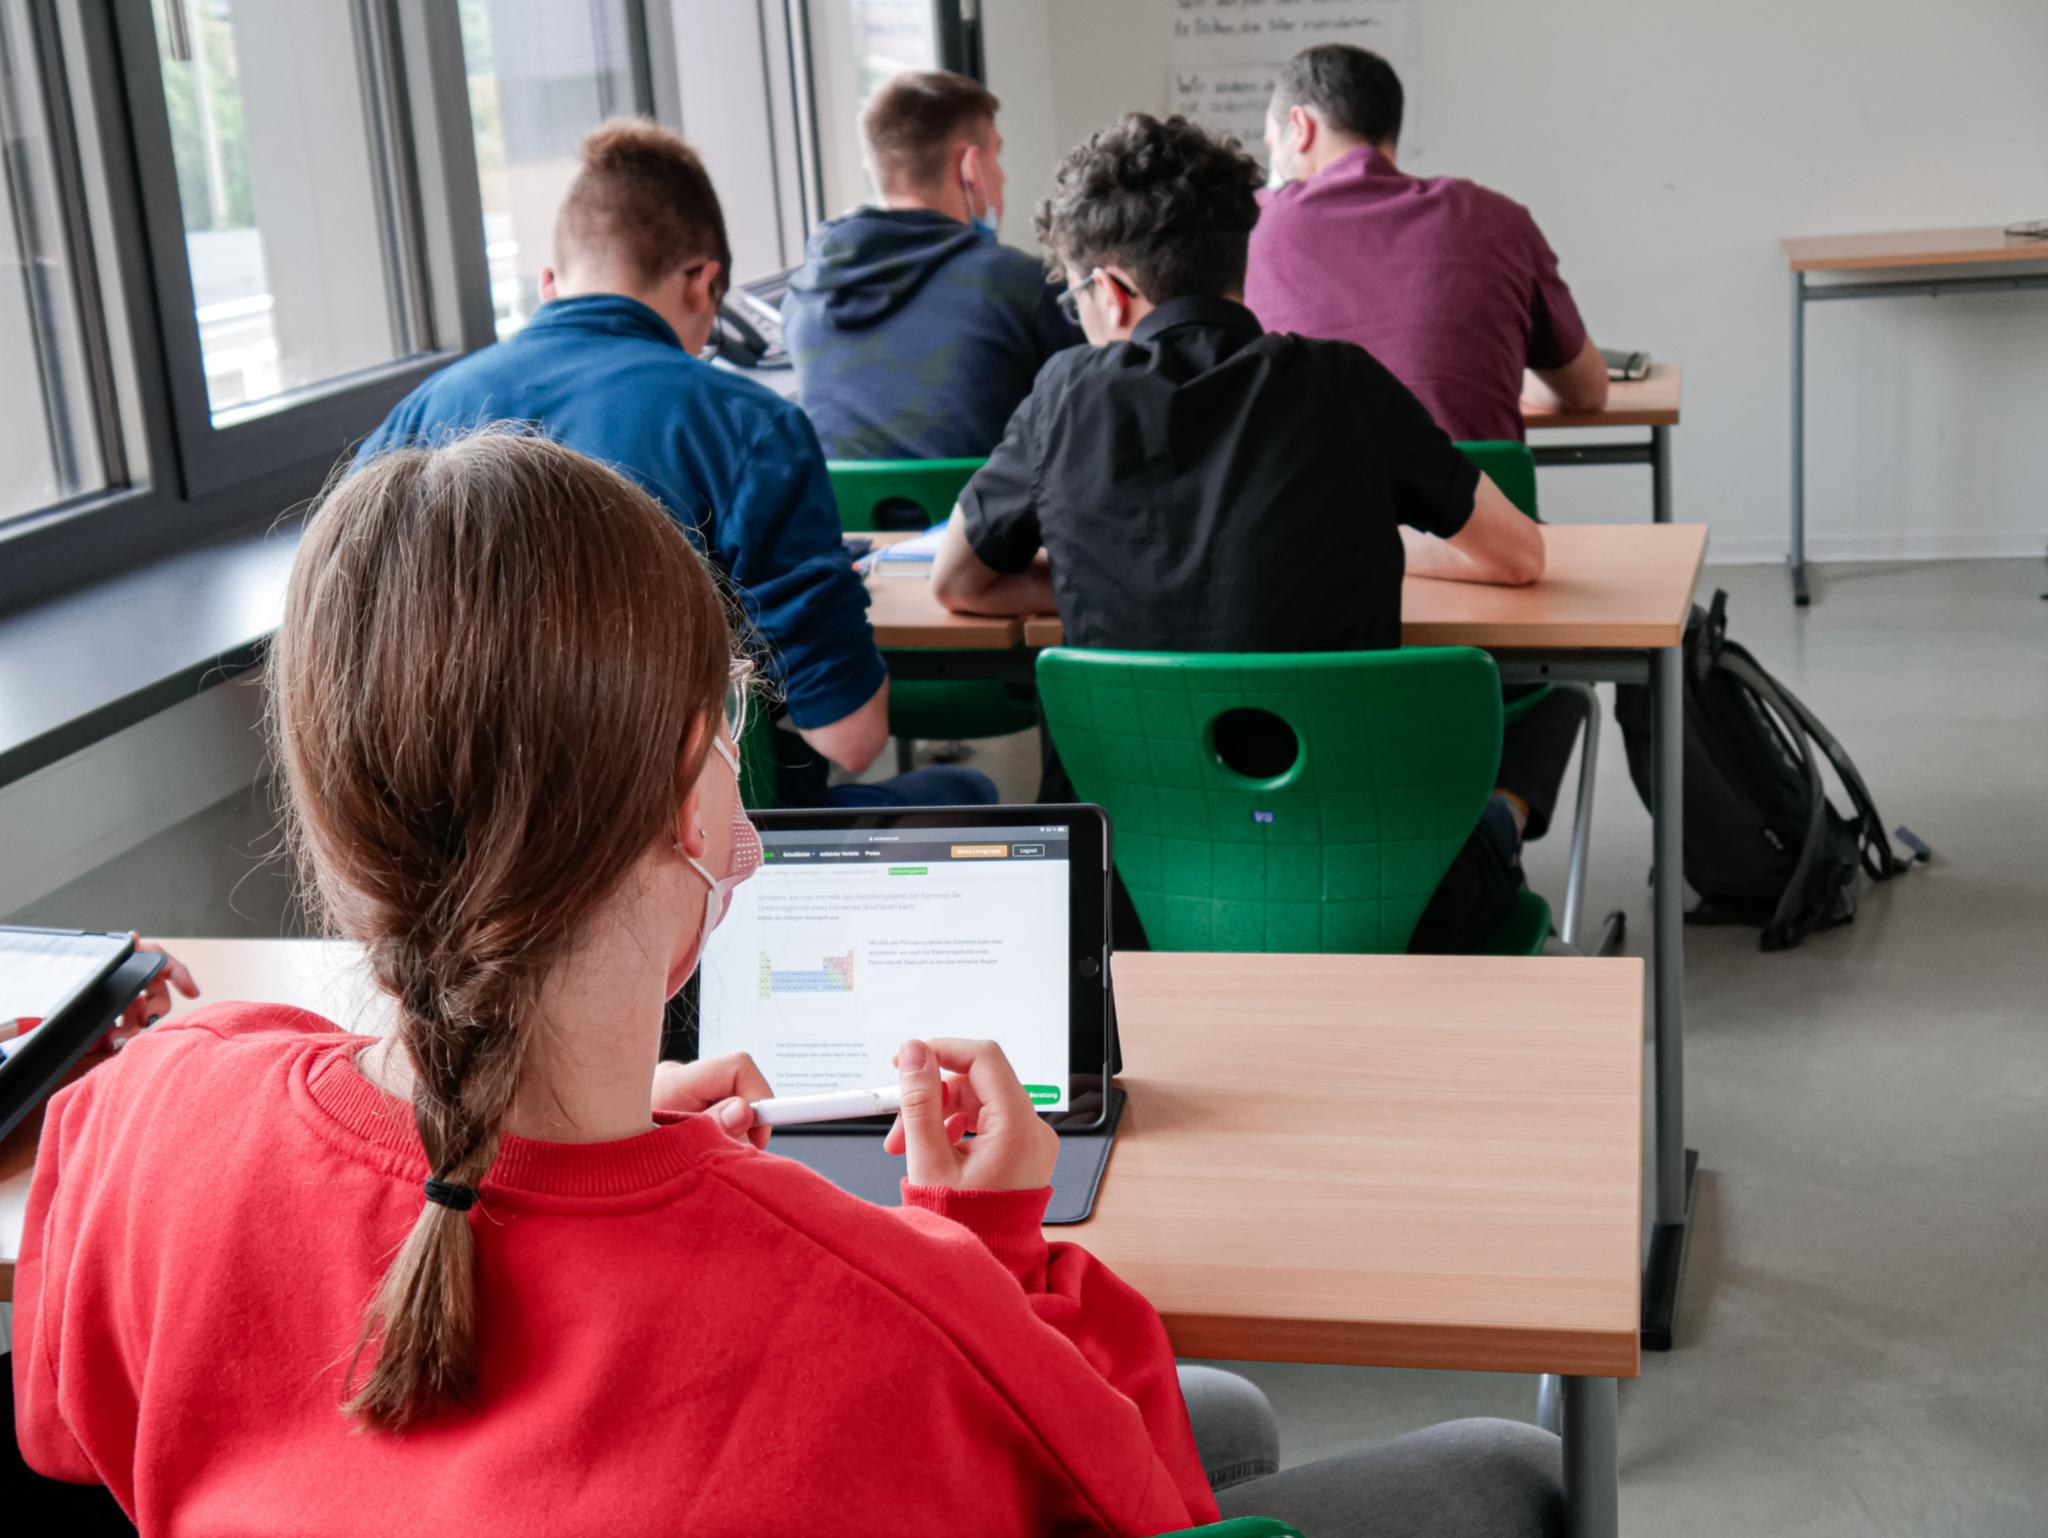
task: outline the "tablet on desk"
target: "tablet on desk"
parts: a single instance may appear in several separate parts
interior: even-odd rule
[[[127,934],[0,926],[0,1037],[13,1037],[12,1026],[21,1019],[53,1020],[65,1014],[95,984],[111,972],[136,948],[133,938]]]
[[[751,812],[764,845],[761,869],[739,887],[704,956],[697,983],[696,1055],[749,1052],[780,1096],[825,1093],[894,1083],[893,1056],[903,1039],[960,1036],[998,1041],[1043,1115],[1064,1135],[1051,1221],[1077,1221],[1088,1212],[1122,1102],[1109,1080],[1108,827],[1099,807],[1049,806],[777,811]],[[894,1203],[902,1162],[880,1150],[888,1119],[777,1130],[775,1148],[870,1200]]]
[[[67,1072],[113,1024],[167,960],[161,954],[137,951],[131,935],[0,926],[0,1089],[0,1137],[4,1135],[61,1085]]]

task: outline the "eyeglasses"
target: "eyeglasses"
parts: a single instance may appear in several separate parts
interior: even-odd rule
[[[1135,299],[1139,297],[1137,289],[1115,274],[1097,266],[1078,287],[1063,290],[1056,300],[1061,313],[1070,324],[1080,325],[1079,296],[1099,276],[1105,277],[1128,297]]]
[[[724,703],[724,717],[726,730],[736,748],[741,745],[748,718],[750,697],[755,670],[755,662],[746,658],[733,658]]]

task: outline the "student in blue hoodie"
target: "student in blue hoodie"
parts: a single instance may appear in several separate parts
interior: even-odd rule
[[[830,458],[859,460],[976,457],[990,454],[1046,359],[1084,338],[1063,316],[1039,259],[996,243],[1004,196],[997,98],[976,81],[948,71],[898,74],[875,95],[861,119],[869,170],[881,201],[818,226],[784,303],[784,340],[798,374],[801,400]]]
[[[868,593],[849,562],[819,443],[802,411],[751,380],[698,359],[729,281],[730,250],[717,194],[697,155],[671,132],[640,120],[604,124],[585,139],[579,171],[556,218],[554,263],[541,272],[542,305],[524,330],[451,364],[415,389],[359,449],[357,464],[392,446],[440,440],[488,422],[519,421],[626,474],[658,499],[728,579],[760,641],[787,710],[775,731],[778,803],[786,806],[993,803],[997,791],[985,774],[959,766],[932,766],[876,784],[827,785],[831,763],[858,774],[888,742],[888,678],[867,617]]]

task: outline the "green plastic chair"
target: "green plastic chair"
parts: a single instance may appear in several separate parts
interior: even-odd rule
[[[827,467],[845,533],[877,532],[890,512],[911,514],[926,527],[948,519],[963,487],[986,460],[966,458],[924,461],[830,461]],[[952,741],[1003,736],[1037,727],[1036,702],[1012,694],[1002,684],[982,682],[916,681],[891,684],[890,729],[895,738]]]
[[[844,533],[873,533],[885,528],[923,528],[948,518],[966,484],[987,460],[983,457],[928,460],[861,461],[828,461],[828,474],[838,506]]]
[[[1512,724],[1525,716],[1555,689],[1566,688],[1583,696],[1586,707],[1583,750],[1559,934],[1565,945],[1577,946],[1588,867],[1595,777],[1601,729],[1601,707],[1596,690],[1586,684],[1546,685],[1516,691],[1503,699],[1503,724]],[[1511,440],[1460,441],[1456,446],[1499,487],[1508,500],[1531,519],[1538,519],[1536,462],[1528,444]],[[1621,914],[1608,915],[1599,949],[1604,952],[1618,947],[1621,936]]]
[[[1538,516],[1536,463],[1532,451],[1526,443],[1512,440],[1474,440],[1457,442],[1456,446],[1484,473],[1493,480],[1510,502],[1532,519]]]
[[[1304,1538],[1299,1530],[1277,1519],[1261,1517],[1241,1517],[1161,1536],[1161,1538]]]
[[[1405,952],[1424,907],[1485,807],[1499,762],[1501,724],[1499,672],[1488,654],[1472,648],[1419,648],[1357,653],[1245,654],[1128,653],[1055,648],[1042,653],[1037,668],[1040,701],[1057,749],[1080,797],[1102,805],[1111,817],[1116,863],[1152,945],[1162,951]],[[1525,890],[1508,922],[1481,949],[1490,954],[1539,954],[1551,928],[1548,904]],[[1268,712],[1292,730],[1299,751],[1273,753],[1271,765],[1250,761],[1238,712]]]

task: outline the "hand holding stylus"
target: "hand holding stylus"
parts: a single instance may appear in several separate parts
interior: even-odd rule
[[[992,1041],[940,1039],[929,1042],[907,1040],[896,1055],[902,1108],[883,1145],[888,1152],[907,1156],[907,1177],[913,1184],[969,1190],[1036,1190],[1049,1184],[1058,1155],[1058,1134],[1042,1119],[999,1045]]]
[[[752,1103],[772,1093],[769,1083],[749,1054],[735,1053],[686,1063],[664,1060],[656,1066],[651,1107],[656,1111],[710,1114],[734,1140],[751,1142],[756,1148],[766,1148],[770,1129],[756,1119]]]

